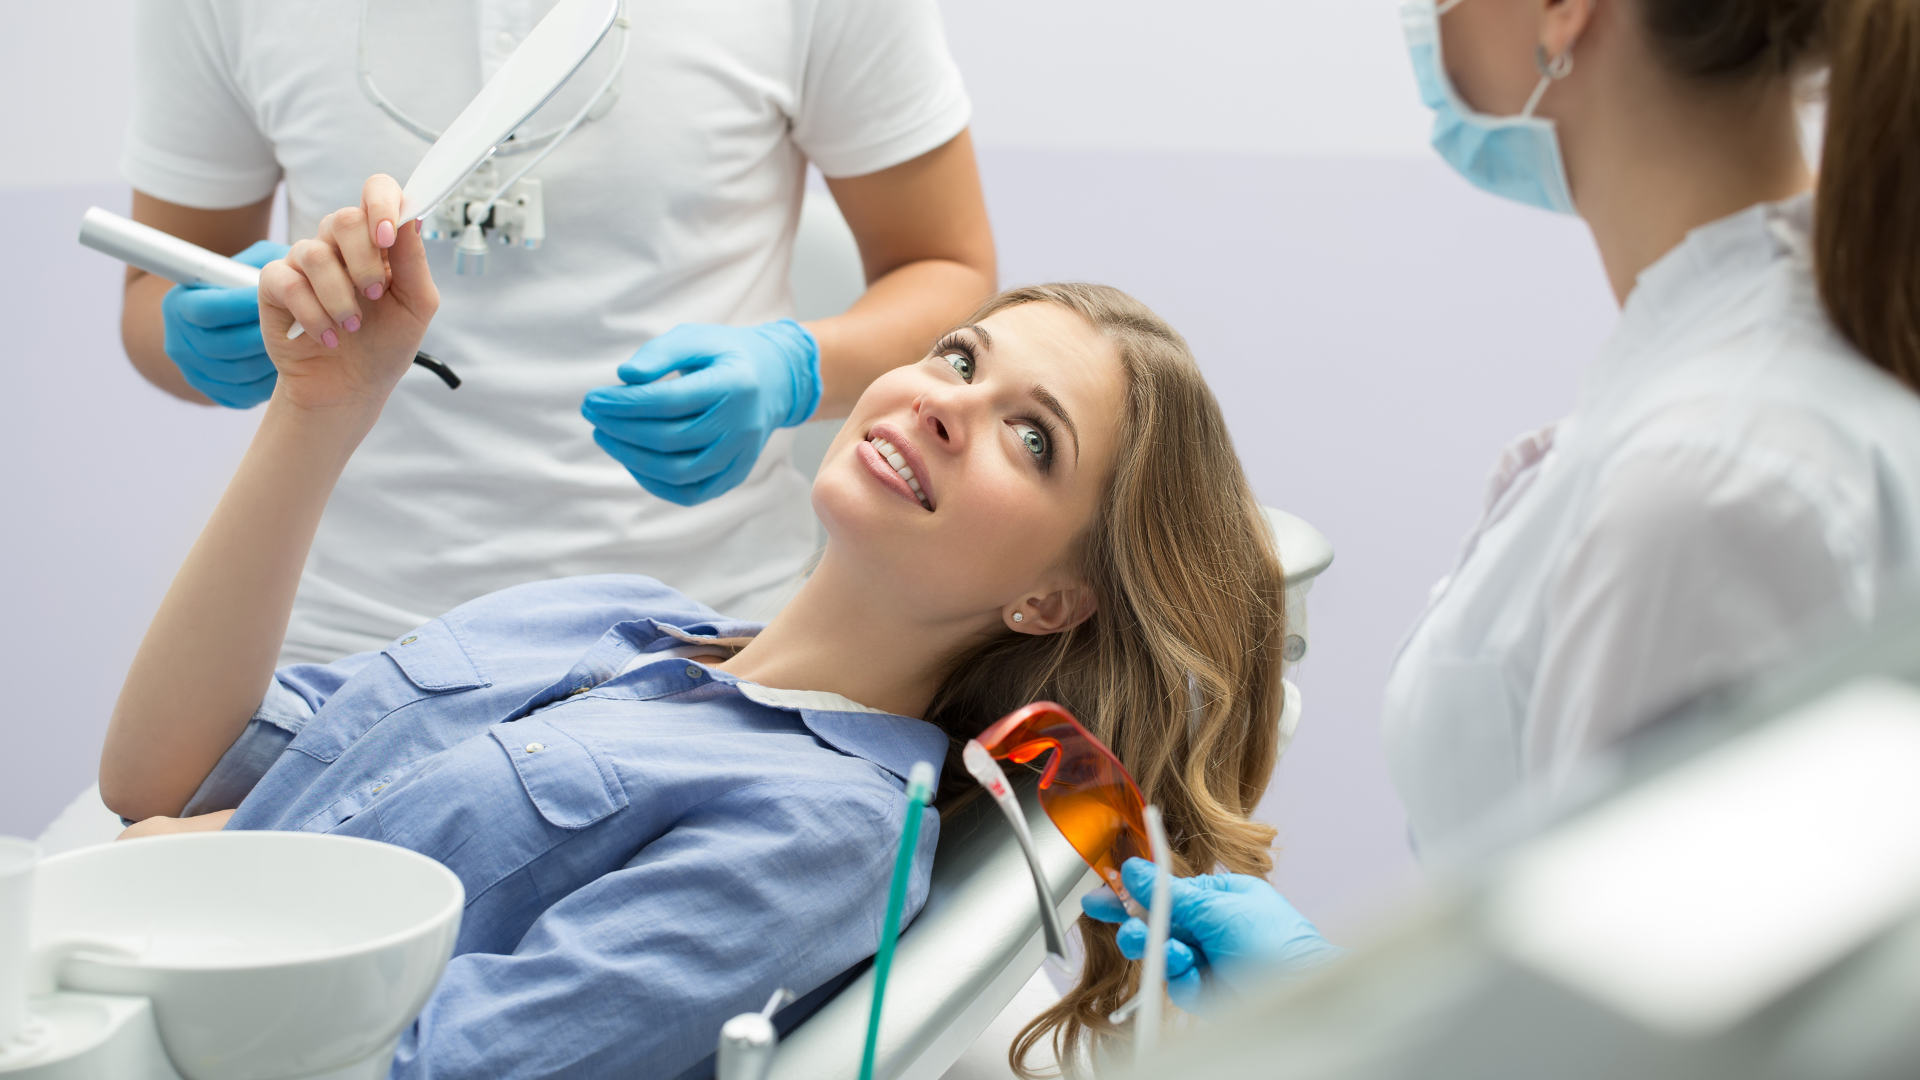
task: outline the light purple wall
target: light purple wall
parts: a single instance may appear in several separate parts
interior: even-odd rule
[[[1261,500],[1305,517],[1333,540],[1337,561],[1312,594],[1313,652],[1300,671],[1306,718],[1261,815],[1280,827],[1279,881],[1307,913],[1335,927],[1349,925],[1410,870],[1399,807],[1386,780],[1377,739],[1378,699],[1395,644],[1476,515],[1485,470],[1509,436],[1556,417],[1570,402],[1579,367],[1611,326],[1613,306],[1580,226],[1474,194],[1435,162],[1395,158],[1282,158],[1200,153],[986,148],[981,158],[1007,283],[1075,278],[1119,284],[1152,305],[1188,334],[1226,409],[1242,457]],[[0,434],[0,500],[9,526],[0,535],[0,733],[0,833],[33,834],[93,776],[101,735],[124,669],[168,581],[244,448],[254,416],[181,404],[148,387],[128,368],[116,337],[120,268],[72,241],[79,215],[91,202],[124,210],[126,190],[114,185],[13,190],[15,255],[0,272],[0,327],[8,398]]]

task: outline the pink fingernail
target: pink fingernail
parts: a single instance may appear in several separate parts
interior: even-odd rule
[[[393,224],[388,221],[381,221],[376,228],[376,243],[383,248],[392,246],[396,238],[396,234]]]
[[[335,349],[338,345],[338,338],[335,332],[331,329],[326,329],[321,335],[321,339],[328,349]]]
[[[422,231],[423,224],[423,220],[415,220],[413,224],[417,235]]]
[[[377,300],[384,294],[384,288],[383,284],[377,282],[366,287],[365,294],[370,300]]]
[[[342,321],[342,327],[349,333],[355,333],[361,327],[361,318],[357,315],[351,315]]]

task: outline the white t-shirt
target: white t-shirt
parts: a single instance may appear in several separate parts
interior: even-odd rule
[[[1496,466],[1482,519],[1395,663],[1386,694],[1385,741],[1389,766],[1423,852],[1469,842],[1475,821],[1504,800],[1554,798],[1580,763],[1698,695],[1790,662],[1839,632],[1864,626],[1913,588],[1920,565],[1920,397],[1860,356],[1828,323],[1817,295],[1808,253],[1811,201],[1803,198],[1753,208],[1702,227],[1640,275],[1614,336],[1588,373],[1573,414],[1555,426],[1519,438]]]
[[[614,369],[642,343],[682,322],[751,324],[792,315],[789,266],[808,159],[830,177],[865,175],[927,153],[963,131],[971,111],[932,0],[635,0],[618,105],[577,131],[531,174],[544,182],[547,241],[539,251],[493,248],[486,277],[454,275],[452,243],[429,244],[443,304],[423,344],[465,380],[454,392],[422,368],[405,377],[333,494],[303,575],[283,659],[323,660],[374,647],[468,599],[530,579],[609,572],[643,572],[731,615],[762,616],[799,574],[815,543],[805,479],[787,463],[791,432],[778,432],[739,488],[694,508],[654,499],[596,445],[578,409],[588,389],[618,382]],[[311,236],[324,213],[357,202],[363,180],[377,171],[405,180],[428,146],[369,103],[355,83],[359,0],[142,0],[136,10],[135,100],[122,170],[135,189],[169,202],[210,210],[252,204],[287,182],[292,236]],[[373,75],[385,96],[423,124],[443,129],[550,6],[552,0],[379,0],[368,17]],[[523,132],[530,137],[555,127],[578,109],[609,71],[617,30]]]

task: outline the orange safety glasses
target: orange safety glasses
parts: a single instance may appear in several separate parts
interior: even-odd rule
[[[1142,794],[1119,759],[1060,705],[1044,701],[1027,705],[996,722],[974,740],[990,757],[1024,764],[1054,750],[1039,782],[1038,801],[1060,832],[1132,912],[1144,914],[1123,887],[1120,868],[1131,857],[1152,858]],[[993,790],[997,800],[1010,801],[1012,795]],[[976,769],[975,774],[992,791],[994,785]]]

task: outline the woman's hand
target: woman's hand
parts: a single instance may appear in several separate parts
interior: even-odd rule
[[[269,263],[262,272],[259,294],[263,337],[279,376],[275,396],[303,409],[318,410],[355,405],[379,406],[409,367],[440,300],[428,270],[423,243],[416,227],[395,224],[401,189],[391,177],[378,174],[365,182],[362,205],[336,211],[321,221],[316,238],[295,244],[285,259]],[[288,341],[286,333],[296,319],[306,329],[304,335]]]
[[[235,812],[231,809],[187,818],[178,818],[162,816],[149,817],[130,826],[117,836],[115,840],[126,840],[152,836],[199,832],[221,831]]]

